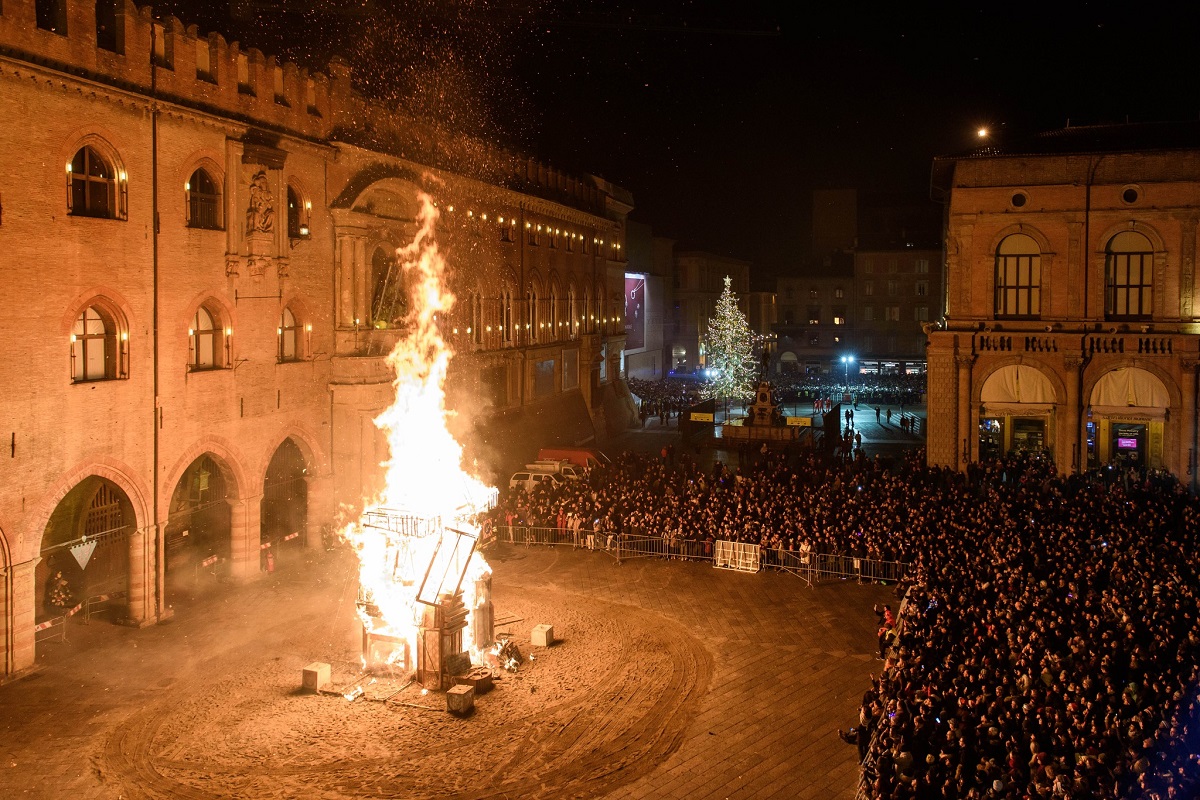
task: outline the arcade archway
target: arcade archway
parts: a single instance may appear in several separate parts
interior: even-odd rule
[[[1033,452],[1052,451],[1054,439],[1054,408],[1058,400],[1053,383],[1036,367],[1021,364],[1004,366],[987,376],[980,393],[979,434],[979,458],[995,457],[1012,452]]]
[[[59,626],[104,612],[114,619],[124,607],[129,585],[129,536],[136,528],[134,509],[128,497],[117,485],[103,478],[92,476],[83,480],[66,494],[53,511],[43,534],[39,562],[35,571],[35,617],[39,642],[62,633]]]
[[[1088,467],[1092,468],[1109,462],[1123,466],[1158,468],[1164,466],[1164,434],[1171,401],[1169,391],[1161,379],[1149,371],[1134,367],[1124,367],[1109,371],[1099,378],[1089,396],[1086,425]]]
[[[307,465],[301,451],[292,438],[283,441],[272,456],[265,476],[260,519],[260,546],[262,550],[262,567],[270,570],[294,558],[304,548],[307,538]]]
[[[191,463],[179,480],[172,494],[165,534],[165,561],[167,598],[170,603],[216,583],[216,579],[228,574],[231,551],[231,507],[228,501],[228,487],[224,473],[215,459],[206,453]]]

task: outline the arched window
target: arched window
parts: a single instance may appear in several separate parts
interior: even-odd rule
[[[468,299],[470,315],[470,327],[468,332],[473,343],[478,344],[482,344],[483,314],[483,305],[482,298],[479,292],[475,292],[470,295]]]
[[[539,322],[538,307],[538,294],[536,289],[532,289],[527,295],[527,316],[526,325],[527,333],[526,340],[530,342],[537,341],[539,332],[538,328]]]
[[[211,312],[202,305],[197,310],[189,332],[191,352],[190,365],[193,370],[206,370],[215,369],[221,366],[219,359],[219,338],[221,332]]]
[[[591,307],[590,290],[585,287],[583,301],[583,305],[580,311],[580,323],[583,333],[588,333],[591,329],[591,325],[588,318],[591,312]]]
[[[372,324],[378,328],[389,328],[398,326],[402,322],[407,310],[408,300],[402,278],[402,271],[392,248],[381,245],[376,248],[372,256]]]
[[[121,345],[126,341],[127,333],[117,331],[118,326],[112,316],[96,306],[87,306],[76,319],[71,336],[72,380],[76,382],[107,380],[122,377],[124,373],[117,335],[121,337]]]
[[[1135,231],[1122,231],[1110,240],[1106,249],[1106,314],[1108,319],[1148,319],[1152,313],[1153,263],[1153,246],[1145,236]]]
[[[578,312],[575,287],[572,284],[568,289],[567,306],[567,331],[570,338],[574,338],[577,335],[579,326],[578,317]]]
[[[187,225],[192,228],[215,230],[221,229],[221,200],[218,185],[206,169],[198,168],[192,174],[185,187],[187,195]]]
[[[561,333],[560,324],[558,320],[558,304],[557,299],[558,289],[556,285],[552,285],[549,298],[548,317],[547,323],[549,330],[549,335],[547,338],[552,341],[558,339]]]
[[[309,225],[309,218],[310,204],[304,200],[298,191],[290,185],[287,185],[287,230],[289,239],[294,241],[307,238],[310,232]]]
[[[67,167],[69,184],[68,199],[68,211],[71,215],[107,218],[119,217],[118,180],[119,176],[115,167],[93,147],[85,145],[79,149]]]
[[[1041,286],[1040,249],[1032,237],[1022,234],[1014,234],[1004,238],[997,249],[995,261],[995,316],[1000,317],[1014,317],[1035,318],[1040,316],[1040,290]]]
[[[282,312],[278,332],[279,343],[278,361],[283,362],[298,361],[302,358],[301,337],[301,327],[292,311],[285,307]]]
[[[502,343],[511,344],[513,340],[514,317],[513,312],[513,303],[511,290],[506,289],[501,296],[501,317],[500,322]]]

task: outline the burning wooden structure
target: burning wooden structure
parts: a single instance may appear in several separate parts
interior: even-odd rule
[[[416,680],[427,689],[442,690],[454,685],[455,676],[467,673],[472,667],[472,649],[484,650],[492,644],[494,615],[491,599],[491,574],[486,568],[468,576],[480,533],[471,521],[477,510],[474,505],[465,507],[448,523],[438,516],[427,516],[399,509],[375,508],[364,512],[359,525],[382,544],[382,562],[377,581],[361,583],[357,605],[363,627],[362,658],[365,669],[396,674],[415,673]]]

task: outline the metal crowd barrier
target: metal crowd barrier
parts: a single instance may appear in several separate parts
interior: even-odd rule
[[[605,552],[619,561],[640,558],[673,559],[714,562],[713,552],[723,543],[680,538],[673,544],[663,536],[620,534],[604,531],[581,530],[577,532],[564,528],[524,526],[495,526],[494,531],[496,541],[514,545],[537,546],[567,546]],[[727,544],[753,548],[758,552],[760,568],[785,571],[800,577],[810,584],[823,580],[853,579],[860,582],[898,582],[907,574],[909,566],[905,562],[876,560],[843,555],[767,548],[734,542]]]

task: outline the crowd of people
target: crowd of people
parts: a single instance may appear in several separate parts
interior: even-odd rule
[[[789,373],[772,375],[769,379],[776,401],[785,406],[812,406],[819,411],[826,411],[849,394],[857,408],[861,404],[877,408],[900,407],[917,405],[923,402],[925,375],[867,375],[855,377],[847,383],[845,377],[830,373],[813,375]],[[643,424],[646,419],[657,417],[665,424],[702,400],[704,384],[696,381],[674,378],[654,381],[630,377],[627,382],[632,393],[640,400]]]
[[[1086,475],[1058,476],[1050,461],[1029,456],[975,464],[968,474],[924,465],[923,453],[915,451],[890,466],[878,459],[834,460],[815,452],[769,453],[735,471],[720,464],[703,471],[689,456],[624,454],[608,466],[552,490],[505,495],[496,511],[498,523],[661,535],[677,542],[682,552],[707,553],[716,538],[756,543],[766,547],[843,554],[906,562],[913,568],[895,640],[880,640],[888,660],[864,697],[859,726],[843,738],[873,747],[863,775],[868,796],[882,800],[977,798],[1080,800],[1084,798],[1183,798],[1200,792],[1200,584],[1196,570],[1200,528],[1200,504],[1171,476],[1110,469]]]

